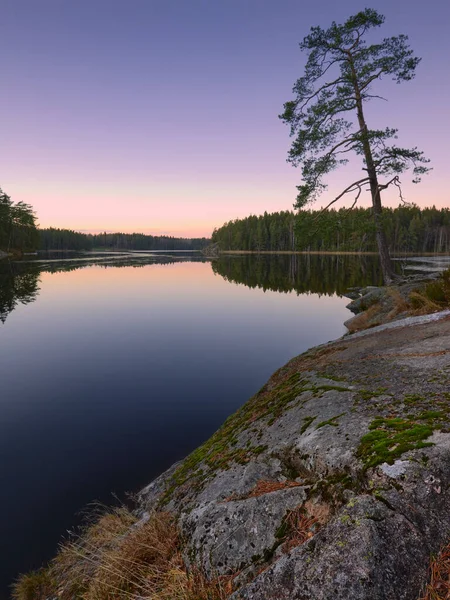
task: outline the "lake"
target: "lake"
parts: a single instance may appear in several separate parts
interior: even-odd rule
[[[308,348],[343,335],[343,322],[352,315],[346,308],[349,300],[342,295],[348,287],[381,283],[376,257],[326,256],[230,256],[211,261],[194,254],[140,253],[122,255],[66,255],[67,261],[56,255],[29,261],[0,263],[0,478],[2,489],[0,500],[0,598],[8,597],[8,586],[17,574],[39,566],[53,555],[62,535],[80,520],[80,513],[93,499],[110,504],[139,489],[210,436],[224,420],[258,390],[278,367]]]

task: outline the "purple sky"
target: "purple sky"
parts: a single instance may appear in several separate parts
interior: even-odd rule
[[[292,208],[301,173],[285,162],[290,142],[287,127],[277,118],[296,78],[302,75],[305,58],[297,46],[312,25],[328,26],[333,19],[340,22],[366,6],[355,0],[309,2],[294,0],[0,0],[2,32],[0,116],[1,120],[0,185],[13,199],[28,202],[35,206],[41,225],[88,230],[115,230],[184,235],[209,235],[214,227],[237,217]],[[432,160],[433,171],[418,187],[407,183],[409,178],[403,175],[405,198],[421,205],[447,206],[450,75],[450,3],[443,0],[375,0],[367,4],[386,15],[386,24],[379,31],[380,37],[408,33],[412,47],[422,59],[415,81],[397,86],[392,82],[382,82],[380,89],[390,102],[374,101],[366,107],[369,126],[398,126],[401,144],[421,147]],[[329,191],[316,203],[319,208],[361,173],[357,165],[329,176]],[[386,204],[397,205],[397,195],[385,196]]]

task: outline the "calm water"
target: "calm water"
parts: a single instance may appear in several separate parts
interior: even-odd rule
[[[338,296],[349,286],[381,283],[375,258],[327,257],[231,257],[211,262],[195,256],[142,255],[103,258],[102,262],[85,256],[63,261],[51,256],[43,262],[0,263],[0,483],[0,581],[2,598],[7,596],[7,586],[18,573],[38,567],[53,554],[63,533],[77,521],[77,513],[94,499],[113,503],[112,491],[123,498],[126,491],[136,491],[177,460],[195,448],[264,383],[273,371],[299,352],[344,334],[343,322],[350,316],[346,298]]]

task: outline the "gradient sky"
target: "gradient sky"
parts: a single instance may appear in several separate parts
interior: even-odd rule
[[[447,206],[450,75],[450,3],[443,0],[375,0],[365,3],[358,0],[307,2],[300,0],[0,0],[2,31],[0,117],[0,185],[15,201],[22,200],[34,205],[41,225],[87,230],[118,230],[190,236],[209,235],[214,227],[237,217],[292,208],[301,173],[285,162],[290,142],[287,127],[277,118],[296,78],[301,76],[305,60],[297,45],[313,25],[328,26],[332,20],[341,21],[369,5],[386,15],[386,23],[379,33],[383,37],[406,32],[417,55],[423,57],[414,81],[399,86],[386,81],[378,88],[390,101],[373,101],[367,108],[368,126],[392,126],[400,128],[400,144],[420,147],[432,160],[433,171],[418,187],[407,183],[409,178],[403,175],[405,197],[423,206]],[[315,205],[321,207],[361,172],[353,166],[329,176],[329,191]],[[386,204],[397,205],[397,195],[385,195]]]

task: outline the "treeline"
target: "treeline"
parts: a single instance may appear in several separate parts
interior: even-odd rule
[[[136,233],[129,234],[121,233],[111,233],[87,234],[65,229],[48,228],[39,230],[40,241],[38,246],[42,250],[91,250],[95,249],[118,250],[200,250],[209,244],[210,240],[206,238],[196,238],[190,239],[165,236],[155,236]]]
[[[26,251],[35,250],[38,244],[39,236],[36,224],[36,218],[31,206],[23,202],[14,203],[9,196],[0,189],[0,249],[7,252],[14,251]]]
[[[322,211],[303,210],[297,213],[287,211],[248,217],[228,222],[213,232],[212,241],[218,243],[222,250],[269,251],[326,251],[377,252],[372,212],[371,208],[343,209]],[[402,205],[394,209],[385,208],[383,214],[384,225],[390,249],[392,253],[413,252],[450,252],[450,209],[423,208],[413,205]]]

